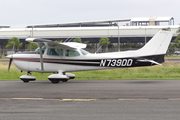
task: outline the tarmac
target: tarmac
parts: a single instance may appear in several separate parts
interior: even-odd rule
[[[71,80],[66,83],[53,84],[49,81],[40,80],[33,82],[28,83],[24,83],[21,81],[0,81],[0,118],[3,120],[29,120],[33,119],[53,120],[57,120],[61,119],[66,120],[92,120],[96,119],[101,120],[115,120],[119,119],[126,120],[145,120],[168,120],[172,119],[175,120],[179,120],[180,116],[180,80]]]

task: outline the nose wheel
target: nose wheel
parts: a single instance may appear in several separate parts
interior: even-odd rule
[[[31,73],[29,72],[26,73],[28,74],[20,76],[20,78],[24,83],[28,83],[30,81],[35,81],[36,79],[36,77],[31,75]]]

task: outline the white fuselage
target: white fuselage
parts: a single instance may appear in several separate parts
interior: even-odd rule
[[[13,62],[17,68],[23,71],[27,71],[40,72],[44,72],[44,73],[48,72],[53,73],[53,72],[57,72],[60,70],[63,72],[81,71],[86,70],[92,70],[105,69],[109,68],[110,69],[113,67],[127,67],[131,65],[132,65],[133,60],[128,58],[131,57],[126,53],[128,53],[128,52],[112,53],[91,54],[90,53],[85,55],[82,54],[78,48],[77,52],[78,51],[80,55],[79,56],[69,57],[68,57],[64,55],[65,53],[61,56],[47,55],[47,51],[46,50],[43,56],[43,62],[44,70],[42,71],[41,68],[40,58],[40,54],[14,54],[13,57]],[[134,56],[130,55],[134,58],[137,57],[134,53]],[[132,53],[132,52],[129,52],[129,53],[133,54]]]

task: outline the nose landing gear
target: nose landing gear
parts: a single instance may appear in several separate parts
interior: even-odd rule
[[[26,73],[28,74],[20,76],[20,78],[24,83],[28,83],[30,81],[35,81],[36,79],[36,77],[31,75],[31,73],[29,72]]]

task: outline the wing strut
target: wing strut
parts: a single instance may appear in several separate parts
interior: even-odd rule
[[[43,57],[42,53],[43,55],[42,50],[42,42],[39,43],[40,53],[40,58],[41,66],[41,70],[44,71],[43,61]]]

